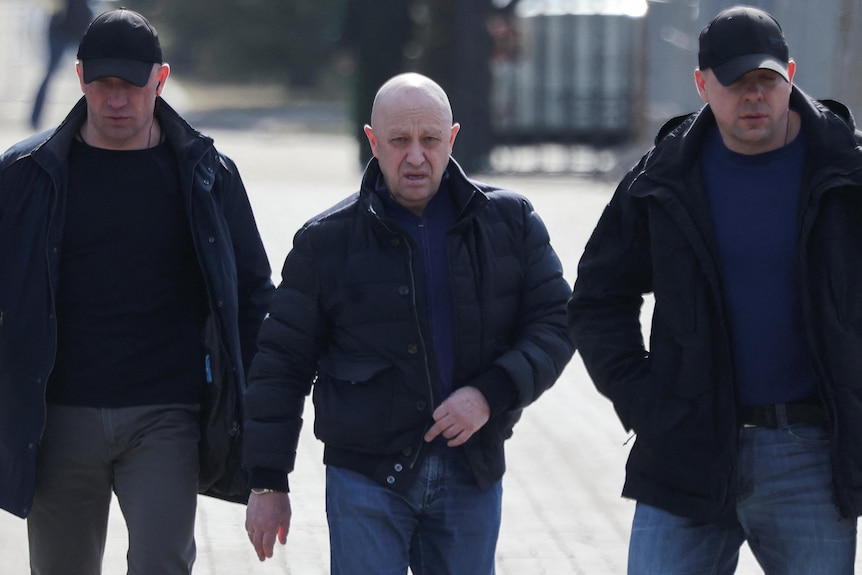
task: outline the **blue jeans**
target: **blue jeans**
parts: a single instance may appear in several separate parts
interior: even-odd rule
[[[830,444],[828,432],[820,427],[805,425],[794,425],[776,429],[749,426],[740,430],[739,468],[736,487],[737,499],[737,523],[727,526],[701,523],[674,515],[639,503],[636,509],[631,536],[628,573],[632,575],[722,575],[735,573],[741,544],[746,540],[754,556],[767,575],[853,575],[856,546],[856,518],[842,518],[835,502],[830,461]]]
[[[491,575],[495,573],[494,558],[501,518],[502,487],[500,482],[487,489],[478,488],[465,464],[447,447],[443,451],[433,450],[421,464],[420,473],[408,492],[402,495],[358,473],[332,466],[327,467],[326,503],[330,537],[332,575],[406,575],[409,566],[414,575]]]

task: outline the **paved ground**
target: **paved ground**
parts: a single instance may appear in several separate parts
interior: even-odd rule
[[[497,553],[499,575],[624,574],[626,546],[633,505],[619,497],[627,453],[626,436],[609,403],[597,394],[576,356],[556,386],[527,411],[508,446],[509,470],[504,481],[503,526]],[[220,148],[237,161],[243,175],[274,270],[279,271],[294,232],[303,221],[355,189],[359,176],[354,142],[338,129],[339,111],[312,107],[261,117],[238,110],[216,123],[213,113],[201,113],[190,90],[184,90],[176,76],[164,96],[199,121],[198,126],[214,135]],[[312,436],[310,419],[306,424],[292,481],[294,518],[287,546],[277,548],[275,558],[259,565],[243,530],[244,507],[201,497],[197,524],[198,558],[196,572],[206,575],[251,573],[313,575],[328,573],[327,531],[323,506],[322,446]],[[487,176],[529,196],[545,220],[570,281],[588,235],[613,188],[613,183],[568,176],[532,176]],[[0,150],[28,134],[29,99],[39,79],[40,60],[25,60],[32,55],[26,48],[38,41],[38,16],[25,0],[0,0],[0,47],[4,56],[0,69]],[[28,572],[25,522],[0,511],[0,573],[22,575]],[[53,84],[45,119],[57,122],[79,95],[70,60],[68,70]],[[125,573],[126,534],[118,508],[113,509],[104,573]],[[743,575],[760,573],[746,552],[737,571]],[[253,122],[254,131],[229,128]]]

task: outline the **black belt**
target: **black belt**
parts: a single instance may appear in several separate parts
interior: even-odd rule
[[[740,425],[773,428],[778,428],[788,425],[803,424],[827,427],[828,419],[824,410],[821,406],[809,401],[788,403],[751,407],[742,407],[740,413]]]

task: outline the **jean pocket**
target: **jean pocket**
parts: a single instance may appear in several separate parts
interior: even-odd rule
[[[818,425],[802,424],[789,425],[785,430],[789,437],[800,444],[815,447],[825,447],[829,445],[830,441],[830,435],[828,429]]]

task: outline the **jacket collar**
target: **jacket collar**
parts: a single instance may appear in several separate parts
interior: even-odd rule
[[[47,170],[54,171],[65,163],[71,144],[87,116],[86,98],[82,96],[57,128],[43,140],[39,142],[44,137],[44,133],[36,136],[32,154],[33,158]],[[213,140],[192,127],[162,98],[158,97],[156,101],[156,117],[160,124],[165,135],[181,161],[195,161],[204,155],[213,145]]]
[[[815,101],[794,85],[791,92],[790,107],[800,114],[808,145],[807,149],[808,161],[814,171],[822,168],[855,174],[862,184],[862,150],[857,145],[857,141],[861,140],[850,111],[842,104],[833,100]],[[655,145],[642,162],[641,174],[654,181],[671,185],[681,183],[680,174],[692,174],[699,165],[699,156],[707,130],[715,124],[715,119],[710,107],[706,104],[698,112],[674,118],[664,124],[656,137]]]
[[[477,183],[467,177],[458,163],[451,156],[447,167],[448,183],[452,193],[459,219],[475,210],[489,200]],[[376,158],[372,158],[369,162],[363,175],[359,193],[361,202],[374,212],[380,214],[385,213],[384,204],[375,189],[378,181],[382,178],[382,173]]]

